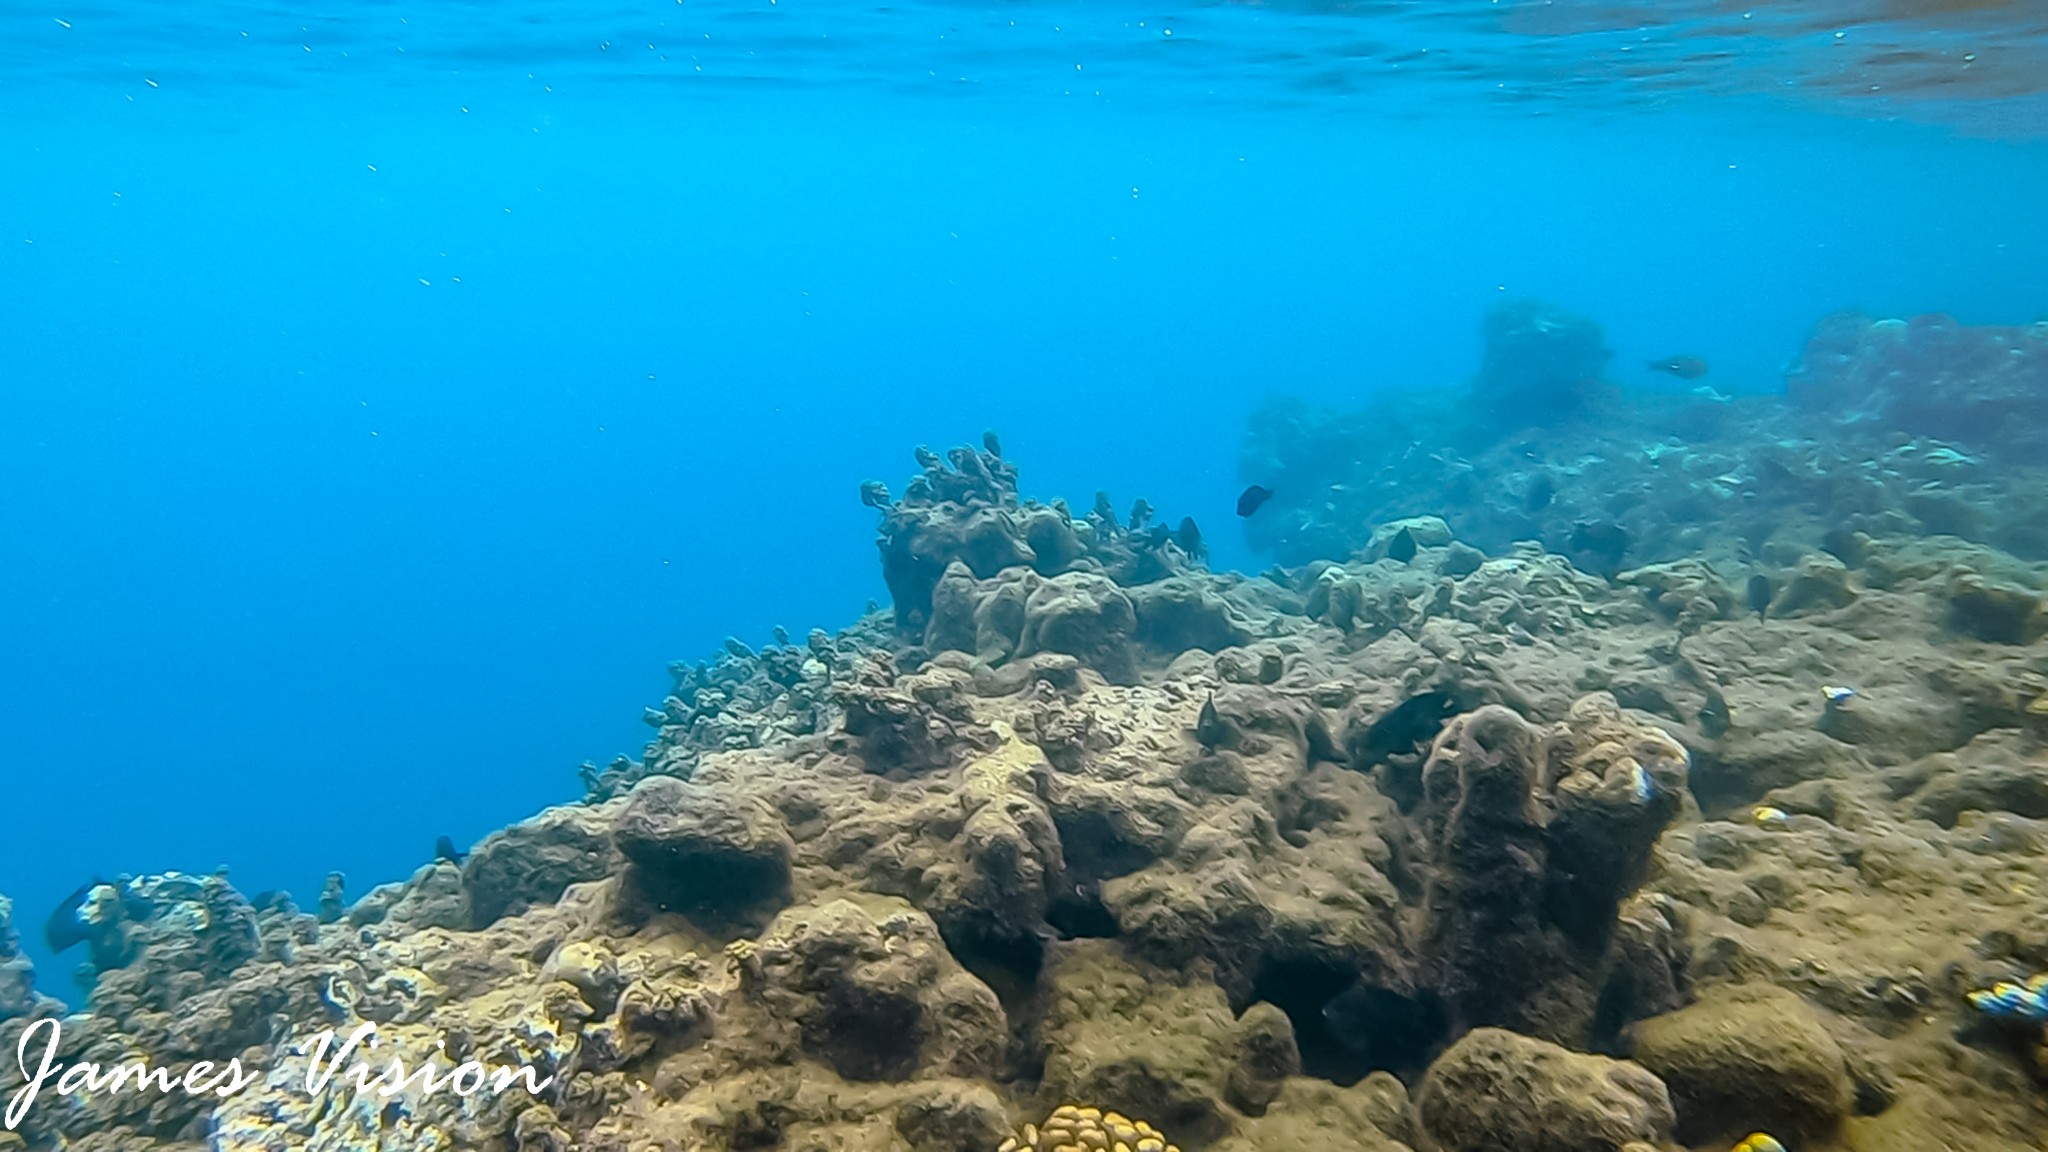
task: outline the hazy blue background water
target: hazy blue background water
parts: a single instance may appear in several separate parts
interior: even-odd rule
[[[1478,316],[1501,293],[1544,295],[1602,320],[1627,381],[1642,359],[1685,351],[1710,357],[1723,387],[1770,391],[1813,320],[1841,306],[2017,323],[2048,314],[2048,156],[2036,94],[2045,33],[2012,5],[1902,22],[1900,4],[1657,7],[1657,13],[1566,4],[1133,7],[660,2],[612,4],[14,5],[0,21],[0,783],[0,882],[27,929],[89,873],[230,866],[244,891],[287,886],[310,904],[327,869],[347,871],[353,894],[410,872],[444,831],[461,843],[577,792],[575,763],[638,750],[669,659],[704,656],[725,636],[846,625],[881,588],[860,479],[905,480],[914,443],[962,443],[995,426],[1033,494],[1086,501],[1099,486],[1207,524],[1219,563],[1253,568],[1230,517],[1246,411],[1271,392],[1341,402],[1385,384],[1456,383],[1476,362]]]

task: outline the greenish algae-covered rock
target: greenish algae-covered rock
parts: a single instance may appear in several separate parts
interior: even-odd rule
[[[1832,1131],[1851,1108],[1852,1086],[1842,1050],[1803,999],[1775,986],[1718,986],[1687,1008],[1639,1022],[1633,1029],[1633,1058],[1665,1080],[1677,1108],[1680,1137],[1690,1142],[1738,1138],[1748,1131],[1762,1129],[1781,1136],[1818,1137]]]
[[[1415,1143],[1420,1152],[1618,1152],[1634,1140],[1658,1145],[1670,1138],[1674,1123],[1673,1105],[1662,1080],[1637,1064],[1574,1052],[1550,1043],[1498,1029],[1476,1029],[1448,1049],[1428,1070],[1415,1094]]]

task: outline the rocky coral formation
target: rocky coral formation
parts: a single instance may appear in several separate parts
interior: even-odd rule
[[[1423,905],[1422,962],[1455,1030],[1482,1025],[1510,1026],[1524,1033],[1584,1045],[1594,1040],[1596,1010],[1627,993],[1608,986],[1619,959],[1614,920],[1621,903],[1643,880],[1657,836],[1682,807],[1687,753],[1670,735],[1625,718],[1609,695],[1579,700],[1556,729],[1542,732],[1508,708],[1493,704],[1452,720],[1438,737],[1423,770],[1422,828],[1428,872]]]
[[[280,893],[243,900],[222,876],[142,875],[88,891],[75,919],[92,960],[86,1009],[63,1018],[62,1060],[178,1066],[235,1058],[262,1074],[231,1097],[85,1092],[38,1102],[11,1139],[34,1151],[509,1148],[522,1152],[861,1148],[911,1152],[1119,1151],[1350,1152],[1719,1152],[1752,1131],[1804,1152],[1948,1147],[2021,1152],[2048,1134],[2032,976],[2048,967],[2048,570],[1879,500],[1810,541],[1709,512],[1621,510],[1622,546],[1566,490],[1669,466],[1675,477],[1729,465],[1712,447],[1563,473],[1524,454],[1501,490],[1541,529],[1515,543],[1488,500],[1346,522],[1343,548],[1251,578],[1202,571],[1194,534],[1019,499],[1014,468],[990,445],[933,456],[901,502],[870,485],[899,611],[848,631],[681,667],[646,757],[588,773],[589,801],[546,811],[348,904],[337,879],[309,915]],[[1797,447],[1751,443],[1744,466],[1818,502],[1905,484],[1921,512],[1985,499],[1962,466],[1907,438],[1853,466],[1854,429]],[[311,1093],[312,1046],[375,1025],[378,1062],[531,1069],[536,1091],[393,1091],[342,1077]],[[56,1007],[34,998],[0,913],[0,1052]],[[1554,337],[1557,365],[1595,359],[1585,328],[1529,312],[1503,349]],[[1571,371],[1514,371],[1504,351],[1487,388],[1553,390]],[[1462,458],[1424,452],[1387,475],[1448,475]],[[1892,355],[1868,334],[1851,346],[1845,380]],[[1963,370],[1909,379],[2005,394]],[[1476,417],[1451,429],[1476,444],[1502,430]],[[1681,498],[1677,480],[1641,489],[1646,505]],[[1615,437],[1591,420],[1559,436]]]
[[[943,457],[921,445],[914,455],[922,470],[897,501],[880,481],[862,484],[862,501],[882,512],[879,541],[884,579],[893,599],[897,628],[907,636],[923,635],[935,620],[935,594],[950,568],[957,563],[969,579],[986,581],[1012,570],[1027,570],[1047,579],[1073,573],[1099,573],[1118,586],[1142,584],[1206,565],[1206,550],[1193,520],[1183,520],[1177,530],[1156,522],[1151,503],[1139,498],[1126,517],[1117,515],[1107,493],[1097,493],[1092,511],[1077,519],[1063,499],[1047,504],[1019,498],[1017,468],[997,452],[993,433],[984,436],[984,450],[956,446]]]
[[[35,965],[20,951],[19,938],[12,920],[13,905],[9,898],[0,893],[0,1024],[10,1021],[31,1020],[60,1013],[64,1007],[60,1001],[37,991]]]
[[[793,644],[784,629],[777,627],[774,644],[757,651],[735,637],[728,637],[721,652],[709,661],[678,661],[668,665],[673,687],[660,706],[643,709],[643,720],[658,732],[637,761],[622,754],[603,768],[588,761],[580,771],[588,800],[595,802],[618,796],[649,775],[690,776],[703,756],[714,752],[773,746],[803,736],[832,730],[839,722],[839,693],[855,678],[869,653],[886,650],[889,628],[882,614],[871,605],[870,614],[858,624],[835,635],[813,628],[801,646]]]
[[[1239,461],[1244,479],[1271,487],[1275,497],[1248,525],[1251,541],[1291,565],[1361,554],[1383,527],[1415,515],[1441,516],[1459,538],[1492,554],[1529,539],[1597,574],[1703,558],[1729,572],[1738,593],[1753,575],[1766,579],[1766,597],[1823,548],[1849,562],[1855,536],[1954,535],[2036,561],[2048,559],[2048,441],[2040,416],[2048,386],[2048,328],[1968,328],[1944,317],[1878,321],[1838,316],[1819,325],[1783,395],[1729,395],[1704,382],[1684,392],[1566,386],[1570,379],[1595,380],[1600,362],[1598,328],[1531,302],[1506,306],[1489,323],[1482,371],[1467,388],[1376,391],[1361,412],[1339,413],[1278,400],[1256,412]]]
[[[1843,312],[1820,322],[1789,377],[1789,396],[1796,405],[1890,433],[1938,438],[2009,463],[2039,463],[2048,458],[2048,431],[2041,419],[2041,405],[2048,392],[2048,321],[2024,327],[1965,326],[1948,316],[1932,314],[1899,321]]]

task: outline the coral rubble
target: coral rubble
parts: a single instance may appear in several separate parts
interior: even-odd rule
[[[997,444],[929,453],[901,500],[868,483],[894,608],[848,630],[677,665],[644,756],[585,768],[585,801],[546,811],[348,903],[336,877],[311,914],[280,893],[245,899],[221,876],[129,876],[87,894],[88,1002],[62,1019],[66,1063],[240,1061],[263,1075],[231,1099],[85,1091],[33,1109],[0,1148],[240,1152],[292,1148],[617,1152],[866,1149],[912,1152],[1672,1152],[1730,1147],[2037,1149],[2048,1129],[2039,980],[2048,946],[2048,576],[2024,520],[2043,506],[2017,491],[2039,433],[2036,334],[1834,319],[1814,338],[1786,412],[1699,398],[1647,402],[1596,384],[1606,351],[1591,323],[1528,306],[1499,313],[1477,391],[1501,402],[1435,423],[1429,397],[1390,397],[1370,425],[1419,437],[1360,453],[1368,424],[1267,413],[1250,451],[1281,474],[1336,485],[1328,502],[1281,494],[1250,523],[1285,563],[1257,579],[1206,571],[1197,532],[1167,532],[1101,498],[1087,515],[1024,499]],[[545,1089],[463,1094],[337,1079],[309,1094],[317,1044],[373,1025],[382,1060],[530,1069]],[[36,992],[0,899],[0,1050],[64,1009]],[[1713,435],[1639,439],[1676,405],[1712,405]],[[1510,418],[1541,399],[1558,428],[1531,452]],[[1921,407],[1928,389],[1962,398],[1940,427]],[[1792,413],[1793,438],[1753,432]]]

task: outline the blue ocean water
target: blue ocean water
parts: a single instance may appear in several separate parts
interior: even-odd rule
[[[967,443],[995,427],[1031,494],[1086,503],[1099,487],[1205,523],[1219,566],[1260,567],[1230,522],[1245,415],[1276,393],[1345,404],[1380,386],[1459,382],[1478,363],[1480,314],[1504,294],[1545,296],[1601,319],[1621,365],[1682,351],[1711,357],[1723,387],[1772,392],[1814,320],[1841,307],[2012,324],[2048,314],[2048,28],[2028,5],[1200,4],[848,4],[836,0],[629,3],[17,4],[0,21],[0,601],[0,884],[30,924],[91,874],[228,867],[243,891],[288,887],[308,904],[331,868],[358,894],[424,863],[440,833],[462,842],[580,792],[574,765],[638,750],[669,660],[852,620],[884,591],[857,482],[907,476],[913,445]]]

